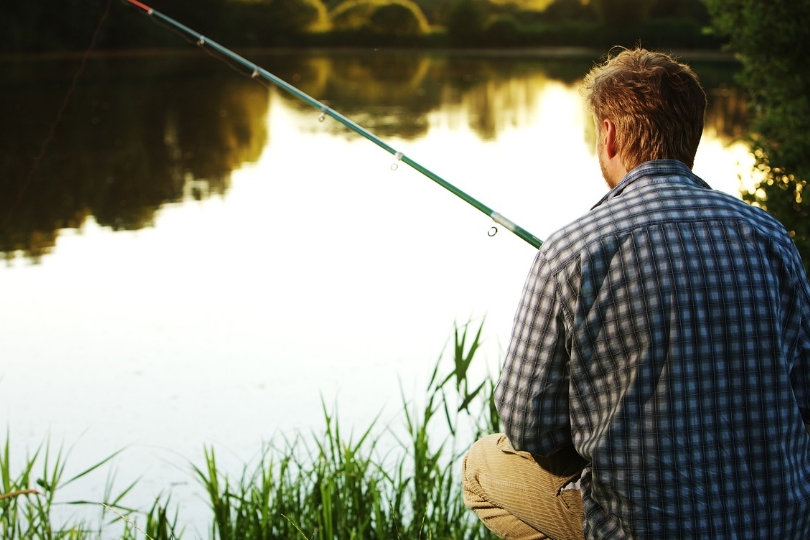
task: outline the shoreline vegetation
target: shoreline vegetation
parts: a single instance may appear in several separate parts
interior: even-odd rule
[[[598,59],[606,54],[607,50],[596,48],[569,46],[540,46],[516,48],[459,48],[341,47],[328,48],[324,47],[264,47],[234,48],[232,51],[248,59],[252,56],[292,55],[315,56],[323,54],[338,55],[350,55],[378,53],[385,54],[396,54],[412,52],[416,54],[430,53],[456,57],[565,59]],[[174,56],[197,56],[201,53],[197,48],[190,45],[180,45],[175,47],[110,50],[95,50],[88,53],[81,51],[64,51],[0,53],[0,62],[74,60],[79,60],[86,55],[88,59],[145,58],[169,55]],[[666,52],[677,58],[694,61],[738,63],[735,53],[723,50],[699,49],[671,49]]]
[[[436,538],[470,540],[493,538],[462,502],[459,462],[469,445],[482,435],[500,430],[492,399],[494,382],[488,374],[477,382],[470,381],[470,368],[481,342],[483,320],[477,326],[469,323],[455,328],[449,354],[439,357],[421,400],[402,395],[402,426],[384,426],[374,423],[356,436],[354,428],[344,432],[337,417],[323,406],[324,431],[268,443],[261,450],[255,463],[245,464],[240,475],[220,468],[214,447],[205,446],[203,464],[190,470],[210,508],[207,530],[188,530],[183,520],[183,509],[173,502],[171,491],[158,494],[150,508],[130,509],[126,498],[137,482],[121,489],[108,479],[102,501],[66,500],[59,495],[67,485],[108,468],[123,449],[68,479],[64,479],[66,454],[42,444],[19,468],[13,468],[8,434],[0,456],[0,537],[6,540],[43,539],[98,540],[103,538],[173,540],[184,538],[206,538],[223,540],[284,539],[332,540]],[[69,518],[67,523],[58,523],[56,508],[65,506],[98,511],[99,519]]]
[[[631,47],[640,44],[648,48],[719,51],[727,41],[712,30],[711,19],[703,0],[284,0],[151,0],[148,6],[231,49],[260,48],[337,48],[516,49],[546,47],[579,47],[604,51],[615,46]],[[94,50],[115,50],[176,47],[180,37],[157,24],[158,20],[121,0],[91,6],[80,0],[66,0],[65,8],[53,13],[42,0],[33,0],[12,7],[0,26],[0,55],[86,50],[94,36]]]

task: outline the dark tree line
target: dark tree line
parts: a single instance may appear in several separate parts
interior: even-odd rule
[[[810,273],[810,204],[808,200],[807,183],[810,178],[810,100],[810,67],[806,55],[810,48],[810,2],[764,2],[757,0],[706,0],[718,31],[729,37],[731,49],[738,53],[743,67],[738,81],[748,91],[752,126],[749,142],[756,159],[756,166],[764,178],[759,184],[756,193],[747,197],[749,201],[761,205],[776,216],[788,229],[802,254],[806,267]]]
[[[592,0],[586,4],[579,0],[554,0],[543,10],[531,9],[521,1],[454,0],[148,0],[147,4],[203,34],[232,47],[327,46],[511,46],[578,45],[602,48],[617,44],[630,45],[640,40],[653,46],[688,48],[717,48],[719,42],[701,30],[710,21],[702,0]],[[41,0],[27,0],[23,2],[9,2],[0,18],[0,53],[33,53],[53,51],[80,51],[86,48],[103,12],[110,6],[110,14],[101,28],[97,48],[114,49],[177,46],[177,38],[149,23],[140,11],[121,0],[65,0],[57,5]]]
[[[177,46],[177,37],[153,24],[137,9],[120,0],[64,0],[57,5],[43,0],[27,0],[23,2],[8,2],[0,19],[0,53],[31,53],[55,51],[80,51],[86,49],[103,13],[109,8],[109,15],[101,26],[97,49],[119,49],[172,46]],[[230,0],[147,0],[145,3],[205,35],[209,35],[218,40],[227,40],[237,46],[250,46],[254,45],[275,46],[301,43],[301,38],[326,10],[318,0],[267,0],[260,2],[246,2]]]

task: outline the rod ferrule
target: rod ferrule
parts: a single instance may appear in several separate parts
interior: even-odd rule
[[[513,233],[517,230],[517,225],[513,222],[501,214],[497,212],[492,212],[491,217],[494,221],[500,225],[504,226],[508,230]]]

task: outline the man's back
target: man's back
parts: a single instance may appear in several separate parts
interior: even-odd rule
[[[551,236],[537,254],[523,291],[494,399],[505,431],[479,439],[466,455],[462,469],[465,502],[493,532],[504,538],[639,538],[750,538],[810,539],[810,381],[810,288],[800,257],[783,226],[765,212],[712,189],[691,172],[701,136],[707,99],[694,70],[665,54],[638,48],[612,55],[586,75],[581,89],[596,126],[595,154],[610,192],[586,215]]]
[[[542,298],[559,303],[570,377],[567,395],[549,394],[532,415],[552,414],[562,398],[568,400],[571,435],[576,450],[592,463],[582,482],[586,537],[603,538],[632,531],[638,538],[690,536],[702,538],[735,537],[745,533],[758,538],[807,538],[810,530],[810,442],[798,406],[809,409],[810,295],[801,262],[783,228],[764,212],[702,186],[686,167],[676,162],[655,162],[636,170],[594,211],[549,239],[526,285]],[[502,409],[507,433],[515,447],[539,453],[555,436],[532,431],[523,416],[516,431],[510,432],[509,411]],[[510,387],[509,366],[520,359],[507,360],[501,386]]]

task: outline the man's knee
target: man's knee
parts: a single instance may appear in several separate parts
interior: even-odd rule
[[[473,444],[462,462],[462,477],[464,504],[474,511],[486,526],[500,537],[509,539],[582,538],[582,508],[578,490],[561,492],[562,486],[569,482],[579,463],[566,461],[549,468],[566,470],[568,476],[560,476],[541,466],[530,453],[514,449],[504,434],[494,434],[483,438]]]
[[[497,445],[503,434],[491,434],[475,442],[462,460],[462,478],[463,496],[465,504],[472,509],[486,501],[487,497],[481,484],[481,476],[488,473],[494,454],[499,451]]]

